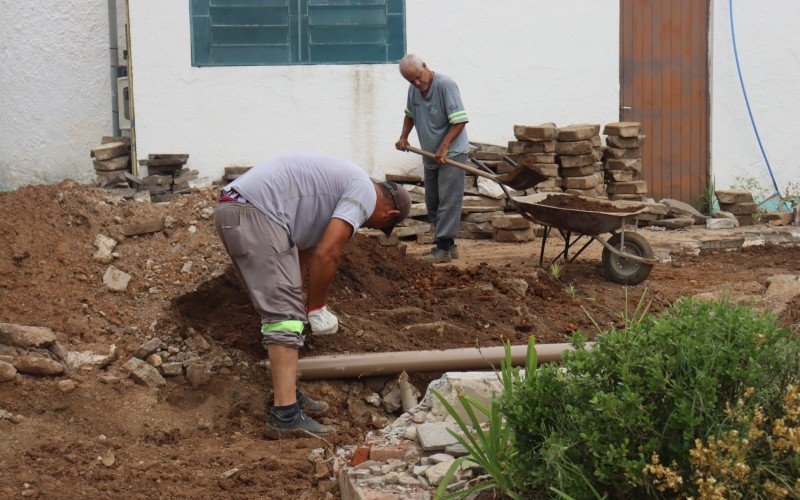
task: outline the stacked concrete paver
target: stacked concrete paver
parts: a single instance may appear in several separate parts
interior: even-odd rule
[[[106,189],[129,189],[128,179],[130,168],[130,139],[126,137],[117,137],[107,136],[102,138],[101,145],[90,150],[96,174],[96,182],[98,187]]]
[[[559,167],[559,172],[562,180],[561,185],[565,192],[581,196],[595,198],[605,198],[606,194],[601,160],[602,156],[601,139],[599,135],[600,125],[596,124],[576,124],[561,128],[558,131],[556,150]]]
[[[642,178],[641,148],[644,136],[640,135],[641,129],[640,122],[616,122],[607,124],[604,128],[607,146],[604,152],[604,168],[606,176],[608,194],[611,200],[627,200],[642,201],[646,199],[647,191],[647,184]]]
[[[139,166],[146,166],[148,175],[142,179],[137,188],[141,191],[148,191],[153,202],[163,202],[172,200],[176,195],[192,193],[189,182],[198,178],[198,172],[185,167],[190,154],[159,153],[161,154],[149,154],[148,159],[139,161]]]
[[[556,147],[558,130],[555,123],[550,122],[534,126],[522,125],[514,125],[515,141],[509,141],[508,146],[509,157],[520,166],[536,171],[549,179],[532,187],[539,192],[561,192],[558,164],[556,162]]]
[[[733,214],[738,221],[739,225],[752,225],[754,222],[753,215],[756,211],[757,207],[751,192],[744,190],[732,189],[734,190],[718,190],[714,192],[719,202],[720,210]]]

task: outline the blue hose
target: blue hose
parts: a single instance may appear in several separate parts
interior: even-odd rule
[[[739,60],[735,34],[734,23],[733,0],[728,0],[730,15],[730,24],[733,48],[738,76],[748,113],[757,141],[771,178],[776,194],[781,198],[781,194],[768,158],[757,128],[751,108],[743,79]]]

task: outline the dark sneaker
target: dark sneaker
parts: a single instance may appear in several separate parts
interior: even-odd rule
[[[296,392],[297,401],[301,410],[311,416],[320,416],[324,414],[328,411],[329,407],[328,403],[311,399],[310,397],[298,389]]]
[[[265,425],[265,435],[272,439],[295,437],[308,437],[308,433],[312,434],[319,437],[326,437],[333,433],[334,428],[317,423],[311,418],[300,411],[293,419],[287,422],[280,421],[271,413]]]
[[[459,254],[457,245],[453,245],[448,251],[450,255],[451,259],[457,259],[459,256]]]
[[[447,263],[451,262],[451,258],[450,251],[437,248],[430,253],[423,256],[423,260],[432,263]]]

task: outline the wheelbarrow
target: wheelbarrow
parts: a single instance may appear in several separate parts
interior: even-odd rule
[[[626,210],[629,206],[612,201],[590,198],[583,199],[614,209],[607,212],[582,210],[577,208],[559,207],[541,204],[549,196],[565,196],[574,199],[583,198],[564,193],[542,193],[521,197],[512,197],[504,185],[520,190],[530,188],[547,179],[544,174],[524,165],[518,165],[508,158],[504,159],[514,167],[514,171],[499,176],[450,159],[445,159],[445,163],[475,175],[487,178],[500,184],[507,196],[518,208],[522,216],[530,221],[544,226],[539,262],[540,267],[544,265],[544,253],[548,237],[554,228],[564,240],[564,249],[554,258],[552,263],[562,257],[567,262],[572,262],[595,240],[603,245],[602,261],[605,277],[611,281],[627,285],[637,285],[647,278],[657,262],[651,246],[644,236],[634,231],[626,230],[626,224],[636,224],[637,215],[646,212],[646,208]],[[408,151],[433,159],[435,154],[409,146]],[[570,252],[584,238],[588,239],[571,257]],[[607,240],[600,235],[612,233]],[[480,162],[474,162],[487,170]]]

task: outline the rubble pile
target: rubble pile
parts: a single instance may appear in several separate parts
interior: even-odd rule
[[[111,190],[126,190],[130,188],[128,181],[130,174],[130,137],[103,136],[101,140],[101,145],[90,149],[90,153],[96,174],[96,185],[101,188]]]
[[[645,201],[647,192],[647,184],[642,178],[641,146],[646,136],[641,135],[641,125],[637,122],[617,122],[605,124],[603,132],[606,136],[607,147],[604,151],[604,160],[603,164],[607,183],[607,190],[611,200],[622,200]]]
[[[556,150],[560,173],[562,180],[561,187],[568,193],[591,198],[606,198],[606,192],[602,170],[602,147],[599,124],[574,124],[559,129]]]

